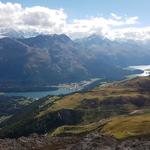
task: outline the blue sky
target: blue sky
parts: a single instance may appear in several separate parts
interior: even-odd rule
[[[150,40],[150,21],[149,17],[150,11],[149,7],[150,5],[150,0],[0,0],[0,35],[9,30],[13,30],[30,34],[34,33],[45,34],[60,34],[64,33],[73,38],[80,38],[89,36],[93,34],[97,34],[111,39],[123,39]]]
[[[141,22],[140,26],[150,25],[150,21],[149,17],[150,11],[150,0],[0,0],[3,2],[8,2],[8,1],[13,3],[16,2],[20,3],[24,6],[32,6],[36,5],[45,6],[51,8],[55,8],[55,9],[59,8],[63,8],[68,15],[70,20],[75,19],[85,18],[91,16],[95,16],[102,15],[107,17],[112,12],[122,16],[124,15],[131,16],[137,16],[140,18]]]

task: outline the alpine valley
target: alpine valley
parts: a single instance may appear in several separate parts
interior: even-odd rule
[[[82,39],[78,40],[72,40],[67,36],[63,34],[59,35],[53,34],[55,35],[39,35],[35,37],[28,38],[24,38],[4,37],[0,39],[0,92],[9,91],[19,91],[42,90],[50,88],[51,85],[55,85],[63,83],[79,82],[83,80],[88,80],[94,78],[101,78],[107,81],[117,80],[124,79],[125,76],[137,73],[141,73],[141,71],[129,70],[124,68],[133,65],[138,65],[143,64],[147,65],[150,64],[149,58],[150,54],[149,42],[145,43],[141,43],[134,41],[112,41],[101,37],[97,35],[93,35],[87,38]]]
[[[118,40],[111,40],[97,35],[93,35],[86,38],[73,40],[64,34],[59,35],[55,34],[53,35],[40,35],[30,38],[6,36],[0,39],[0,130],[0,149],[5,150],[96,150],[150,150],[150,85],[149,68],[143,69],[138,69],[138,65],[150,65],[150,41]],[[85,89],[79,90],[66,94],[48,95],[37,100],[33,98],[18,96],[7,96],[2,92],[17,91],[26,91],[53,90],[58,86],[66,85],[69,86],[79,82],[82,85],[87,84],[85,80],[97,81],[97,77],[101,82],[88,85]],[[131,75],[140,74],[144,72],[145,76],[136,77]]]

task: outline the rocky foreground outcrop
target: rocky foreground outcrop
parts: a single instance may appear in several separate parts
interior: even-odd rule
[[[150,138],[135,138],[122,141],[119,141],[112,137],[104,135],[102,135],[96,132],[92,133],[91,133],[83,137],[49,137],[47,136],[34,134],[29,137],[21,137],[17,139],[0,139],[0,150],[61,150],[59,149],[64,150],[150,150]]]

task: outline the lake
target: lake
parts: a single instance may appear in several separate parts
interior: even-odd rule
[[[20,92],[6,92],[0,93],[7,96],[21,96],[37,99],[50,95],[63,95],[68,94],[82,90],[88,90],[96,86],[97,85],[99,85],[102,81],[102,79],[98,78],[94,79],[91,79],[87,81],[82,81],[78,83],[62,84],[61,83],[58,87],[57,85],[57,90],[53,90],[41,91],[36,91]]]
[[[31,91],[27,92],[5,92],[4,95],[9,96],[21,96],[28,97],[32,98],[37,99],[44,97],[48,95],[56,95],[67,94],[75,92],[79,90],[79,88],[58,88],[57,90],[47,91],[41,91],[29,92]],[[139,76],[149,76],[150,74],[150,65],[141,65],[137,66],[129,66],[128,69],[138,70],[142,70],[144,72],[140,74],[134,74],[127,77],[130,78],[131,78]],[[100,82],[99,83],[100,85]]]
[[[129,78],[141,76],[150,76],[150,65],[140,65],[138,66],[129,66],[128,69],[139,70],[143,71],[143,73],[137,74],[135,74],[128,76]]]
[[[56,95],[67,94],[77,91],[77,89],[71,89],[63,88],[59,88],[59,89],[51,91],[39,91],[35,92],[37,91],[33,92],[7,92],[3,93],[4,95],[9,96],[21,96],[28,97],[32,98],[37,99],[44,97],[48,95]]]

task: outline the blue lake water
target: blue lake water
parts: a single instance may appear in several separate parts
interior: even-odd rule
[[[140,74],[130,75],[134,77],[137,76],[149,76],[150,74],[150,65],[141,65],[137,66],[130,66],[127,68],[135,70],[140,70],[144,72]]]
[[[142,72],[144,73],[138,74],[135,75],[139,76],[149,76],[149,73],[150,71],[147,71],[147,69],[150,69],[150,65],[142,65],[138,66],[129,66],[128,68],[132,69],[136,69],[144,71]]]
[[[74,89],[59,88],[59,89],[51,91],[39,91],[35,92],[37,91],[33,92],[28,91],[30,92],[8,92],[4,93],[4,95],[9,96],[21,96],[28,97],[32,98],[37,99],[44,97],[48,95],[56,95],[67,94],[77,91],[77,88],[76,90]]]
[[[101,79],[94,79],[90,81],[82,81],[84,82],[84,86],[82,85],[81,84],[77,86],[76,84],[76,86],[70,85],[70,89],[68,86],[67,88],[61,87],[56,90],[40,91],[36,91],[20,92],[8,92],[2,93],[3,95],[10,96],[22,96],[32,98],[37,99],[50,95],[63,95],[68,94],[79,91],[84,89],[87,90],[90,88],[92,88],[96,86],[96,85],[101,83]]]
[[[150,65],[140,65],[138,66],[129,66],[129,68],[136,69],[143,70],[143,71],[147,69],[150,69]]]
[[[29,92],[31,91],[27,92],[8,92],[4,93],[4,95],[11,96],[21,96],[33,98],[38,99],[44,97],[48,95],[55,95],[68,94],[76,91],[79,89],[74,88],[76,89],[63,88],[59,88],[59,89],[51,91],[41,91]],[[138,76],[148,76],[147,72],[145,71],[148,69],[150,69],[150,65],[142,65],[140,66],[130,66],[127,68],[132,69],[138,69],[143,71],[143,73],[141,74],[135,74],[128,77],[131,78]]]

